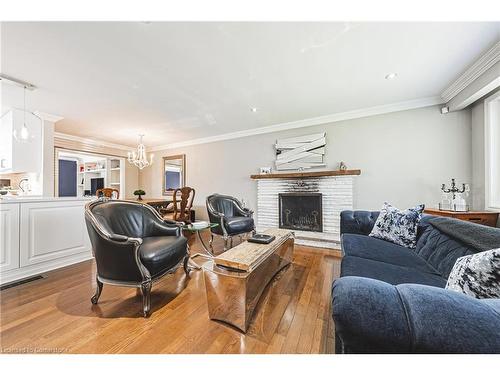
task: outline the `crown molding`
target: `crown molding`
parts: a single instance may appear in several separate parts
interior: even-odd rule
[[[257,128],[196,139],[153,147],[149,149],[154,152],[164,150],[203,144],[246,137],[250,136],[306,127],[319,125],[347,120],[372,116],[401,111],[426,107],[445,103],[440,97],[427,97],[413,100],[378,106],[371,107],[349,111],[301,120],[283,123]]]
[[[94,139],[87,138],[59,132],[54,132],[54,138],[57,138],[66,140],[79,142],[87,144],[91,144],[93,145],[107,147],[128,151],[132,151],[133,147],[108,142]]]
[[[56,115],[43,112],[39,111],[34,111],[33,113],[45,121],[47,121],[55,123],[64,119],[64,117]]]
[[[441,95],[444,102],[448,102],[468,86],[491,67],[495,64],[500,61],[500,41],[499,41],[471,65],[468,69],[446,88]]]

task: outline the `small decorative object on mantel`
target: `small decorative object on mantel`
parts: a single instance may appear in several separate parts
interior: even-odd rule
[[[138,196],[137,200],[140,201],[142,200],[142,195],[146,195],[146,192],[144,190],[140,189],[138,189],[133,192],[134,195]]]
[[[339,170],[341,171],[345,171],[347,170],[347,166],[342,160],[339,164]]]
[[[442,200],[439,204],[439,210],[445,210],[461,212],[466,212],[470,210],[465,200],[462,195],[464,193],[469,194],[470,188],[468,184],[463,183],[461,188],[458,188],[454,178],[452,178],[450,188],[446,188],[446,184],[442,184],[441,189],[444,193],[442,199]],[[451,194],[451,200],[449,195]]]
[[[304,136],[281,139],[277,140],[275,145],[276,151],[276,160],[275,162],[277,170],[300,170],[326,166],[324,159],[326,143],[326,132]]]
[[[260,167],[260,174],[270,174],[272,170],[272,168],[270,167]]]

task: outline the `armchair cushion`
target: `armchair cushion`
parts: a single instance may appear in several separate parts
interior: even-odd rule
[[[252,231],[255,227],[253,218],[249,217],[237,216],[235,217],[229,217],[225,218],[225,223],[226,229],[229,235],[233,235],[237,234],[246,233]]]
[[[185,237],[165,236],[157,236],[155,237],[145,237],[139,250],[140,259],[143,264],[148,270],[153,278],[165,272],[180,263],[182,259],[186,256],[187,250],[187,241]]]

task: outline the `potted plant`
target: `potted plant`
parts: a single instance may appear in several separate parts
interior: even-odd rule
[[[140,189],[133,191],[134,196],[135,195],[138,196],[137,200],[142,200],[142,195],[144,195],[147,193],[144,190]]]

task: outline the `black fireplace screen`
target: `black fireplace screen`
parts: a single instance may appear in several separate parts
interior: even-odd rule
[[[322,193],[279,193],[279,228],[292,229],[304,231],[309,231],[322,232],[323,228],[322,221]]]

